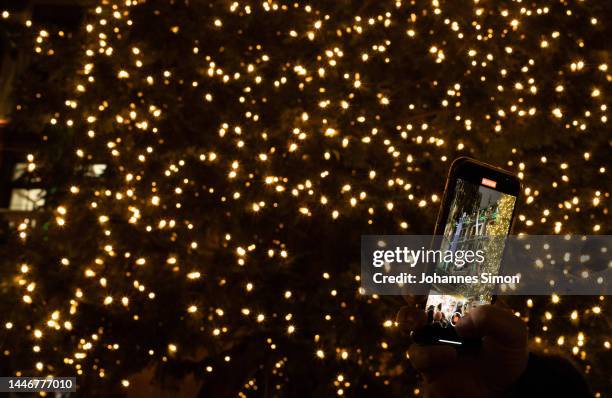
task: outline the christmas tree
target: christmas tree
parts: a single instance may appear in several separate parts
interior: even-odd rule
[[[102,0],[89,10],[82,27],[74,34],[30,23],[17,27],[24,47],[33,48],[33,63],[16,88],[11,130],[36,134],[41,145],[27,157],[28,171],[22,178],[43,181],[47,189],[46,204],[9,231],[2,247],[2,375],[77,376],[79,392],[87,396],[130,393],[141,378],[183,393],[188,379],[203,396],[252,396],[419,395],[419,383],[406,358],[408,340],[392,322],[402,298],[360,295],[359,244],[362,233],[431,234],[450,162],[458,156],[472,156],[516,172],[525,184],[514,231],[535,234],[608,233],[610,145],[606,100],[609,93],[609,2],[366,1],[274,2],[175,0]],[[605,297],[551,297],[513,298],[514,311],[529,324],[532,344],[542,350],[558,351],[574,359],[596,392],[609,392],[609,377],[603,364],[610,360],[609,313]]]

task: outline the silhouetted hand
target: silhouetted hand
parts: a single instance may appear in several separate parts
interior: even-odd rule
[[[474,398],[503,396],[518,379],[525,370],[528,358],[527,339],[527,329],[524,323],[502,304],[480,306],[472,310],[459,321],[456,327],[457,334],[465,338],[482,338],[482,345],[474,352],[459,352],[453,347],[445,345],[425,345],[411,344],[409,351],[409,357],[412,364],[423,376],[425,397],[467,397]],[[416,308],[415,305],[401,308],[396,319],[403,330],[414,330],[424,325],[426,316],[423,310]]]

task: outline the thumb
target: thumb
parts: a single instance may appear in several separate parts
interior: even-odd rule
[[[476,308],[459,320],[456,326],[456,331],[461,337],[468,338],[482,338],[486,336],[506,345],[513,347],[522,347],[526,345],[527,339],[527,329],[524,323],[516,317],[508,310],[495,305],[484,305]]]

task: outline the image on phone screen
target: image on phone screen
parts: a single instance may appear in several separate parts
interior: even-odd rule
[[[454,257],[454,262],[446,262],[441,259],[436,263],[434,272],[438,275],[458,275],[479,277],[483,272],[498,276],[504,249],[504,237],[509,233],[516,197],[491,188],[493,181],[483,178],[480,184],[457,177],[454,192],[442,233],[440,250],[444,251],[449,250],[453,253],[463,251],[482,251],[482,257],[463,259],[459,256]],[[454,326],[459,319],[479,305],[491,303],[495,285],[478,283],[435,284],[431,285],[425,308],[428,324],[435,326],[445,328]],[[501,239],[490,239],[494,236]]]

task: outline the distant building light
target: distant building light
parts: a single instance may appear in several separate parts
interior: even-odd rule
[[[106,164],[94,164],[87,166],[87,168],[85,174],[88,177],[97,177],[101,176],[104,172],[106,170],[107,166]]]
[[[13,172],[12,181],[16,181],[20,179],[26,172],[28,167],[28,163],[16,163],[14,167]]]
[[[30,211],[35,209],[44,205],[45,201],[44,196],[46,192],[42,189],[12,189],[11,196],[9,206],[9,210],[18,211]]]

